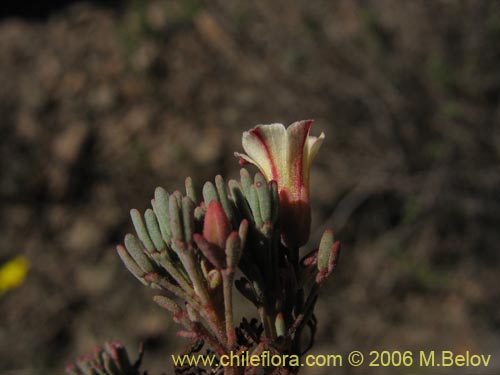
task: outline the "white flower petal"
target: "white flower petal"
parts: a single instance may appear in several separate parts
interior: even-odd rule
[[[240,158],[240,164],[250,163],[256,166],[260,169],[261,169],[261,167],[255,160],[248,156],[248,155],[237,152],[234,152],[234,156]]]
[[[288,140],[287,168],[289,172],[288,181],[285,182],[293,194],[295,199],[300,199],[304,185],[303,175],[304,169],[304,156],[305,146],[309,131],[313,121],[311,120],[304,120],[293,123],[287,128]]]
[[[322,132],[319,137],[312,136],[308,136],[305,146],[304,153],[304,164],[303,166],[304,182],[308,187],[309,181],[310,169],[311,163],[317,153],[325,138],[325,134]]]
[[[242,142],[243,148],[248,155],[255,163],[268,180],[274,179],[278,181],[288,174],[286,160],[288,140],[286,129],[283,124],[272,124],[268,125],[259,125],[247,132],[244,132]]]

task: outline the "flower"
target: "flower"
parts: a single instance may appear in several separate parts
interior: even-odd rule
[[[18,287],[24,282],[30,266],[28,259],[24,256],[18,256],[10,260],[0,266],[0,296],[10,290]]]
[[[293,123],[287,128],[282,124],[257,125],[252,129],[243,133],[242,144],[246,154],[234,153],[240,160],[240,164],[251,163],[258,167],[268,181],[273,180],[277,182],[280,198],[281,233],[283,242],[290,247],[298,247],[306,243],[309,237],[311,220],[309,192],[309,179],[311,162],[325,138],[324,132],[319,137],[309,136],[309,132],[314,120],[304,120]]]

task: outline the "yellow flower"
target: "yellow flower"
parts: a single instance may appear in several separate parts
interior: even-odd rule
[[[290,247],[297,247],[306,243],[309,237],[311,220],[309,190],[310,165],[325,137],[323,132],[319,137],[309,136],[309,132],[314,120],[304,120],[293,123],[287,128],[282,124],[258,125],[249,131],[243,133],[242,144],[246,154],[234,153],[240,159],[240,163],[251,163],[258,167],[268,181],[276,180],[280,194],[281,230],[283,243]]]
[[[24,281],[29,267],[29,263],[26,257],[22,256],[18,256],[7,262],[0,267],[0,294],[2,294],[21,285]]]

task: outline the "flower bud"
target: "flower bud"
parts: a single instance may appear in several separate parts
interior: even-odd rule
[[[231,225],[220,203],[216,200],[212,200],[209,204],[204,220],[203,231],[203,237],[210,243],[217,246],[222,249],[225,249],[226,240],[231,231]]]

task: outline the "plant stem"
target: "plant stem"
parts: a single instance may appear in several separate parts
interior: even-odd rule
[[[232,293],[232,288],[234,276],[234,270],[227,269],[222,271],[223,285],[224,302],[225,314],[225,321],[226,333],[228,344],[229,349],[233,349],[236,348],[236,336],[234,326],[233,312]]]

